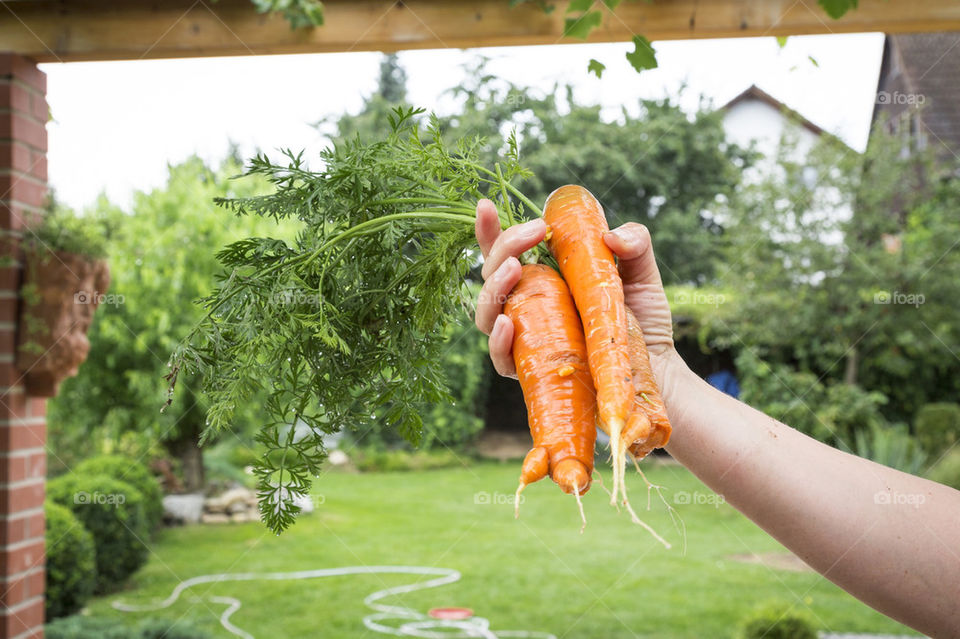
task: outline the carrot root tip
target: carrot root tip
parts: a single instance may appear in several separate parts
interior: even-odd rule
[[[521,481],[515,493],[514,506],[515,504],[515,519],[519,519],[519,511],[521,499],[521,494],[526,485],[525,483]]]

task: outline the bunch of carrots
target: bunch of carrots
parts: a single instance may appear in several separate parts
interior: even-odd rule
[[[565,493],[575,495],[583,519],[581,496],[591,487],[597,426],[609,436],[613,467],[612,504],[625,506],[635,522],[644,525],[629,505],[624,478],[628,456],[635,461],[668,442],[672,429],[654,377],[639,322],[625,304],[623,287],[613,255],[602,238],[609,229],[601,205],[587,189],[570,185],[559,188],[549,196],[542,214],[547,225],[547,244],[559,267],[560,273],[543,264],[525,264],[519,281],[505,303],[504,312],[515,324],[513,355],[527,407],[533,447],[524,459],[515,504],[519,509],[519,496],[525,486],[549,475]],[[659,541],[670,546],[652,531]]]
[[[257,439],[263,451],[254,464],[262,519],[276,533],[293,524],[299,512],[297,501],[308,493],[325,459],[327,434],[391,426],[415,446],[423,430],[422,407],[429,402],[450,401],[441,363],[447,326],[460,321],[473,296],[468,275],[476,252],[475,203],[486,196],[496,200],[502,228],[531,216],[543,216],[551,231],[545,246],[534,247],[521,278],[505,307],[517,327],[513,352],[528,409],[534,446],[525,459],[519,489],[548,475],[577,500],[591,487],[596,426],[610,434],[614,476],[610,499],[640,523],[627,500],[624,476],[628,458],[639,459],[668,440],[671,428],[654,380],[639,324],[624,305],[624,294],[614,257],[602,239],[608,227],[598,201],[582,187],[565,186],[552,193],[542,211],[515,183],[533,176],[520,162],[520,142],[512,134],[492,169],[481,160],[484,141],[473,137],[446,143],[437,117],[419,118],[424,110],[398,107],[389,118],[391,128],[378,140],[351,139],[323,150],[320,169],[308,169],[301,153],[287,152],[287,161],[278,164],[261,155],[251,160],[246,174],[269,182],[273,188],[266,194],[218,201],[232,212],[297,225],[297,237],[247,237],[226,246],[217,254],[225,272],[203,301],[205,315],[172,353],[168,380],[168,404],[182,372],[200,380],[199,390],[208,403],[205,439],[230,426],[237,408],[256,401],[265,415]]]

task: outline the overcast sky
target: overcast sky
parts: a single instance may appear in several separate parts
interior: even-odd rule
[[[359,109],[365,96],[375,89],[380,53],[353,53],[119,62],[45,64],[51,113],[49,162],[50,180],[62,202],[84,208],[103,190],[117,203],[127,204],[133,191],[162,185],[168,165],[195,153],[211,161],[222,158],[232,140],[245,152],[283,148],[318,150],[324,141],[310,124],[324,117]],[[546,90],[559,80],[574,83],[580,98],[614,108],[635,105],[638,98],[675,94],[685,84],[684,108],[694,109],[701,94],[720,106],[753,83],[859,150],[865,145],[873,105],[883,41],[882,34],[791,37],[783,50],[771,38],[657,42],[659,69],[636,74],[623,58],[628,45],[571,45],[404,52],[399,59],[408,72],[410,102],[429,108],[444,109],[443,92],[463,79],[463,65],[480,54],[491,57],[490,71],[514,82]],[[592,56],[608,66],[601,80],[586,72],[586,63]]]

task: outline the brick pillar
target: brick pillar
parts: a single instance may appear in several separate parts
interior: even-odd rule
[[[46,76],[32,60],[10,53],[0,53],[0,232],[3,236],[0,270],[0,639],[42,638],[44,614],[44,544],[45,522],[43,509],[46,462],[46,440],[45,399],[27,396],[14,362],[20,276],[19,241],[25,231],[25,220],[41,212],[46,194],[47,168],[46,160],[48,107],[46,101]]]

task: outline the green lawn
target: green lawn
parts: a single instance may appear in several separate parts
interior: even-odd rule
[[[549,631],[560,637],[694,639],[729,637],[739,618],[761,601],[779,599],[809,610],[825,629],[840,632],[865,631],[907,634],[907,629],[864,606],[816,574],[779,571],[727,560],[729,554],[781,551],[781,546],[726,504],[677,505],[687,529],[686,554],[662,504],[642,516],[677,546],[669,551],[607,505],[606,497],[596,484],[584,500],[589,525],[581,536],[575,502],[547,481],[528,487],[519,522],[502,496],[513,492],[519,465],[480,464],[468,468],[417,473],[329,474],[317,482],[316,491],[325,497],[317,511],[280,536],[271,535],[259,523],[167,529],[153,542],[151,559],[121,594],[98,599],[91,606],[93,614],[124,615],[109,606],[118,595],[132,604],[166,597],[180,580],[212,572],[291,571],[354,565],[402,565],[447,567],[462,571],[463,579],[456,584],[403,595],[384,602],[423,611],[437,606],[466,606],[490,620],[492,630]],[[261,639],[296,637],[350,638],[379,636],[363,628],[364,597],[374,591],[412,581],[410,577],[395,575],[362,575],[297,581],[241,582],[196,586],[166,611],[127,614],[132,620],[150,616],[190,620],[220,637],[230,637],[216,622],[225,605],[208,601],[209,596],[233,596],[244,603],[231,622]],[[700,482],[680,467],[660,466],[647,472],[652,481],[666,486],[668,501],[679,491],[709,496]],[[630,482],[636,506],[645,506],[643,482],[635,475]],[[478,492],[485,491],[496,504],[476,504]]]

